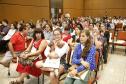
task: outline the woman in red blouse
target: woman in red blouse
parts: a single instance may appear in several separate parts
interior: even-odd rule
[[[34,75],[32,76],[38,77],[40,76],[42,72],[40,71],[42,70],[36,67],[36,62],[40,61],[41,60],[45,60],[46,58],[44,54],[44,51],[47,45],[46,39],[45,41],[44,39],[44,35],[41,29],[36,29],[34,32],[33,36],[33,40],[31,42],[29,46],[25,51],[26,52],[30,52],[28,53],[24,54],[26,53],[21,54],[19,59],[32,59],[32,63],[28,64],[23,64],[23,62],[19,61],[19,63],[17,67],[17,71],[21,74],[20,75],[16,80],[17,81],[13,81],[10,83],[15,84],[19,83],[23,81],[25,76],[27,76],[29,74]]]
[[[9,62],[11,62],[13,58],[16,58],[18,54],[22,52],[27,48],[26,43],[26,37],[28,30],[25,26],[21,25],[21,27],[20,27],[18,32],[15,32],[13,36],[11,38],[8,44],[9,49],[5,54],[4,58],[0,61],[0,64],[5,65],[3,66],[7,67],[9,66]]]

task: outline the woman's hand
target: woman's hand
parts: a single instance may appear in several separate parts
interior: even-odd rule
[[[25,55],[24,53],[21,53],[19,57],[23,58]]]
[[[30,56],[27,54],[26,54],[21,58],[26,59]]]
[[[14,52],[13,57],[13,58],[17,58],[16,54]]]
[[[69,75],[73,77],[74,76],[77,74],[77,70],[75,69],[73,69],[73,70],[69,72]]]
[[[89,68],[89,63],[85,61],[82,59],[81,60],[81,64],[87,68]]]
[[[48,57],[51,59],[58,59],[59,58],[57,54],[56,55],[55,51],[54,51],[50,52],[50,53]]]

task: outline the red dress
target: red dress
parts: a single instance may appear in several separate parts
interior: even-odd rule
[[[18,64],[17,69],[18,72],[23,73],[27,73],[32,75],[38,77],[41,75],[42,72],[43,71],[35,66],[36,62],[40,60],[39,58],[37,59],[33,62],[33,66],[32,67],[28,65],[26,66],[21,65],[23,64]],[[36,43],[34,43],[34,47],[38,49],[40,44],[42,40],[40,40]],[[45,49],[41,52],[42,60],[45,60],[46,58],[45,54],[44,56],[44,51]]]

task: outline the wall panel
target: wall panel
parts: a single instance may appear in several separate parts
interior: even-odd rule
[[[125,6],[126,0],[85,0],[84,5],[84,15],[87,16],[91,15],[92,16],[102,16],[106,15],[111,16],[126,16],[126,4]]]
[[[125,6],[126,0],[63,0],[63,12],[65,13],[70,12],[72,17],[83,16],[102,16],[106,15],[111,16],[126,16],[126,4]],[[11,21],[23,19],[27,21],[30,19],[34,19],[32,20],[34,21],[38,19],[43,17],[49,19],[50,15],[49,6],[49,0],[0,0],[0,20],[4,19],[2,18],[5,18],[9,19]]]
[[[49,9],[49,0],[0,0],[0,8],[2,8],[2,10],[0,14],[1,14],[0,19],[6,18],[10,21],[12,22],[13,21],[22,19],[26,21],[30,20],[31,18],[33,21],[37,21],[35,20],[45,17],[43,18],[49,19],[49,12],[50,14]]]
[[[63,9],[64,13],[68,13],[69,12],[70,13],[72,17],[83,16],[83,11],[84,13],[83,9],[84,11],[84,5],[83,7],[84,3],[84,0],[63,0]]]
[[[6,4],[10,4],[15,5],[15,4],[20,5],[27,5],[31,6],[29,5],[34,6],[49,6],[49,0],[0,0],[0,3]]]

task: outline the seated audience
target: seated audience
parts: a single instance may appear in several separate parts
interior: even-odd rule
[[[41,29],[36,29],[34,32],[33,36],[33,40],[31,42],[29,46],[25,51],[25,52],[22,53],[19,57],[19,62],[17,67],[17,71],[21,74],[20,75],[18,78],[17,77],[15,81],[12,81],[9,83],[13,84],[22,83],[24,81],[24,77],[25,77],[29,74],[35,76],[35,77],[39,77],[40,76],[42,72],[40,71],[42,70],[36,67],[36,62],[42,60],[42,61],[46,59],[45,54],[44,56],[44,51],[46,47],[47,43],[45,39],[44,41],[44,35]]]

